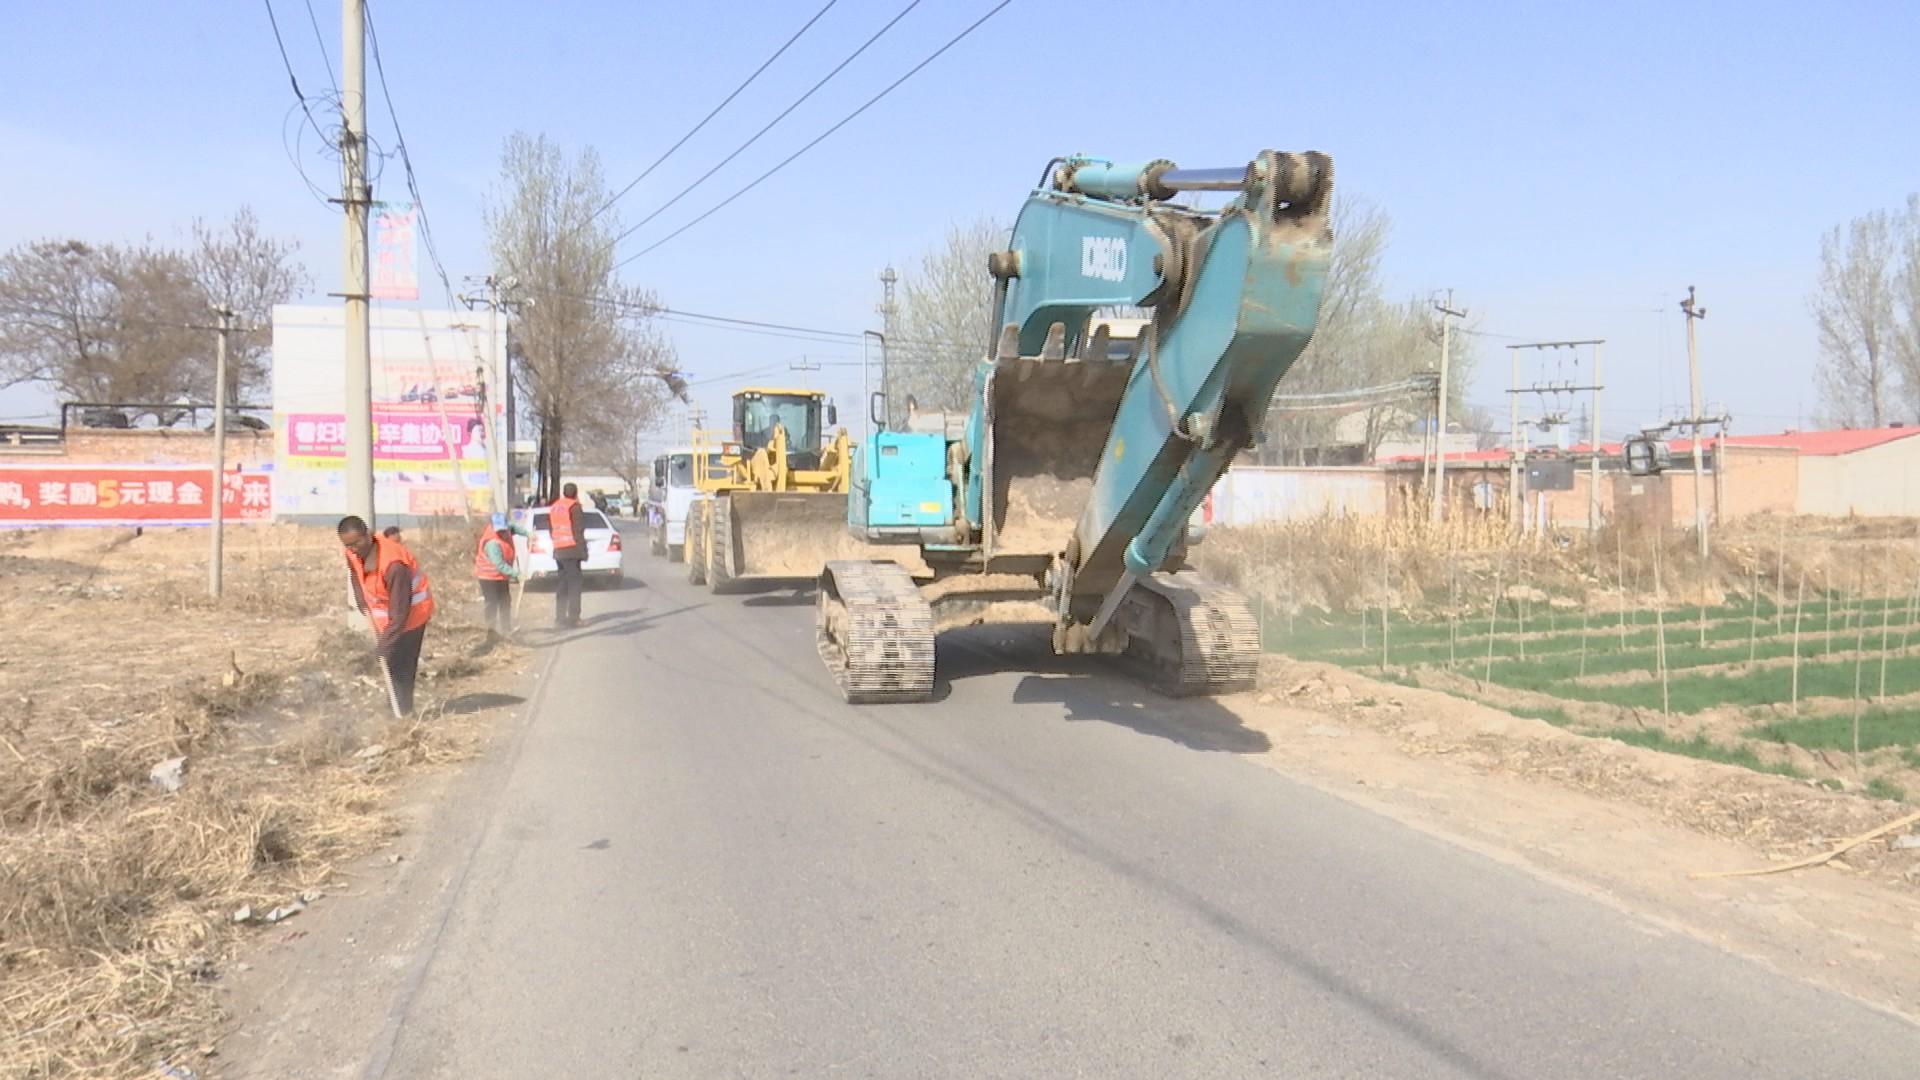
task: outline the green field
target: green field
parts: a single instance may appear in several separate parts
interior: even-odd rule
[[[1509,712],[1655,749],[1787,775],[1802,775],[1768,746],[1847,752],[1863,752],[1900,748],[1886,759],[1892,768],[1920,769],[1920,612],[1907,597],[1854,599],[1824,595],[1808,598],[1798,611],[1748,597],[1719,607],[1589,612],[1512,599],[1447,616],[1445,601],[1416,617],[1395,610],[1285,615],[1257,604],[1266,649],[1303,659],[1325,661],[1419,686],[1427,673],[1448,672],[1477,682],[1476,698]],[[1685,739],[1624,721],[1637,710],[1683,721],[1711,709],[1745,719],[1738,739],[1727,744],[1696,735]],[[1889,798],[1902,789],[1891,780],[1875,778],[1868,790]],[[1623,723],[1603,725],[1592,718],[1618,714]]]

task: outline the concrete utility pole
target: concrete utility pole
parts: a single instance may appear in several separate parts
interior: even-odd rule
[[[878,310],[883,320],[883,331],[881,339],[882,395],[884,413],[881,427],[886,430],[892,430],[892,400],[890,374],[890,350],[888,342],[894,335],[894,322],[896,314],[895,291],[898,275],[889,264],[878,277],[883,286],[883,302]]]
[[[365,14],[362,0],[342,0],[342,196],[345,224],[343,297],[345,313],[345,433],[347,510],[374,526],[373,426],[371,400],[368,225],[371,194],[367,181],[367,145],[365,91]]]
[[[1600,484],[1603,439],[1601,435],[1601,397],[1604,386],[1602,363],[1602,352],[1604,341],[1595,341],[1594,346],[1592,400],[1588,439],[1590,450],[1588,526],[1590,539],[1596,535],[1601,521],[1601,507]]]
[[[463,293],[458,298],[469,310],[483,304],[490,309],[488,370],[484,383],[491,388],[487,404],[489,409],[498,408],[503,415],[503,425],[496,427],[488,416],[488,442],[492,450],[490,466],[496,508],[503,512],[511,511],[514,502],[512,445],[515,435],[515,422],[510,357],[501,344],[501,313],[503,308],[510,314],[517,313],[516,304],[532,304],[532,299],[518,301],[503,297],[503,291],[512,292],[517,283],[512,277],[504,281],[491,274],[481,278],[466,278],[467,283],[483,285],[485,292],[484,297]]]
[[[1453,291],[1449,288],[1445,304],[1435,301],[1433,306],[1440,312],[1442,328],[1441,353],[1436,411],[1436,448],[1431,514],[1431,520],[1436,523],[1444,521],[1446,503],[1445,466],[1450,363],[1450,319],[1465,317],[1465,309],[1452,309]]]
[[[1688,295],[1679,305],[1686,319],[1687,343],[1690,374],[1690,425],[1692,433],[1692,460],[1694,479],[1695,522],[1699,555],[1704,560],[1709,554],[1708,522],[1703,497],[1704,478],[1702,440],[1702,407],[1701,382],[1697,351],[1696,322],[1706,316],[1706,309],[1697,305],[1695,287],[1689,286]]]
[[[221,598],[223,589],[223,558],[225,439],[228,402],[227,373],[228,339],[235,313],[227,308],[214,308],[218,320],[216,346],[213,441],[213,460],[210,532],[209,596],[216,601]]]

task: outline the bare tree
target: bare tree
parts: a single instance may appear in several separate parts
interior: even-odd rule
[[[1897,364],[1910,395],[1920,386],[1920,193],[1908,195],[1904,210],[1897,223],[1896,273],[1894,303],[1897,329],[1895,344]]]
[[[1381,268],[1391,232],[1391,219],[1380,207],[1353,196],[1338,198],[1333,211],[1334,243],[1314,338],[1278,386],[1279,399],[1267,417],[1269,459],[1299,463],[1318,461],[1334,447],[1346,447],[1368,461],[1388,436],[1405,431],[1421,420],[1431,408],[1431,400],[1383,401],[1344,409],[1289,404],[1287,398],[1352,391],[1394,383],[1420,371],[1438,368],[1440,331],[1430,306],[1421,300],[1388,301]],[[1476,357],[1471,334],[1453,334],[1449,394],[1451,411],[1458,415],[1463,387],[1470,385]]]
[[[27,243],[0,256],[0,376],[6,384],[39,383],[72,400],[107,402],[169,402],[204,395],[211,389],[210,337],[193,327],[205,324],[206,307],[187,260],[179,254],[147,244],[133,248],[91,245],[75,239]]]
[[[617,211],[600,212],[609,196],[596,153],[588,148],[570,162],[551,138],[517,132],[507,138],[502,153],[502,189],[485,215],[496,273],[516,279],[533,301],[523,311],[510,341],[515,361],[516,385],[539,435],[538,470],[543,497],[558,495],[564,451],[576,448],[620,446],[655,422],[669,393],[681,393],[672,347],[652,320],[660,305],[651,291],[621,284],[614,278],[615,240],[621,226]]]
[[[1901,387],[1895,367],[1895,347],[1898,336],[1895,307],[1897,228],[1893,215],[1878,210],[1828,232],[1821,241],[1819,281],[1809,303],[1817,327],[1820,356],[1817,378],[1825,421],[1838,426],[1881,426],[1891,417],[1897,393],[1920,391],[1920,381]]]
[[[270,371],[271,325],[272,308],[302,294],[311,284],[305,268],[297,259],[298,242],[278,240],[263,233],[251,208],[243,206],[224,227],[217,228],[198,218],[193,222],[190,261],[193,276],[209,305],[231,309],[237,316],[240,328],[229,340],[230,403],[264,392]]]
[[[894,401],[888,404],[894,416],[904,415],[904,403],[910,395],[922,409],[965,411],[976,366],[987,353],[993,281],[987,271],[987,255],[1005,245],[1006,227],[985,218],[952,226],[940,245],[923,253],[919,265],[905,274],[901,309],[888,347]]]

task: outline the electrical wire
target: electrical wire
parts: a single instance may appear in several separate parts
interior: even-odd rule
[[[336,96],[340,92],[338,82],[334,75],[332,64],[311,0],[304,0],[305,6],[318,48],[323,60],[323,67],[327,72],[330,84]]]
[[[314,131],[324,142],[327,138],[326,134],[314,117],[308,105],[309,98],[301,89],[290,60],[271,0],[263,0],[275,41],[293,92]]]
[[[994,7],[867,101],[773,167],[720,202],[655,242],[616,264],[616,270],[653,251],[681,235],[746,194],[829,137],[873,106],[972,33],[1013,1],[1001,0]]]
[[[381,49],[370,5],[365,11],[368,40],[377,76],[390,121],[394,127],[395,147],[403,168],[406,184],[419,220],[419,232],[423,246],[446,294],[449,308],[455,301],[450,279],[439,254],[418,182],[417,174],[394,105],[384,68]]]
[[[734,160],[836,76],[923,1],[911,0],[902,10],[765,125],[704,173],[635,224],[623,230],[601,249],[602,253],[615,249],[621,241],[649,223],[688,194],[695,190],[722,168]]]
[[[588,217],[587,221],[577,228],[589,224],[617,202],[651,174],[684,144],[701,130],[744,91],[822,17],[836,4],[838,0],[829,0],[715,107],[632,180],[618,191]]]

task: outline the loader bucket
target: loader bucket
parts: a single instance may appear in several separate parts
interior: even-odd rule
[[[987,544],[994,557],[1057,554],[1065,549],[1091,493],[1095,470],[1132,370],[1131,363],[1102,360],[1046,360],[1012,357],[998,362],[990,378],[989,403],[992,443],[987,467],[991,488]]]
[[[817,578],[826,562],[841,555],[841,549],[856,544],[846,529],[847,495],[843,493],[797,492],[734,492],[716,499],[708,580],[717,590],[737,581],[811,581]]]

